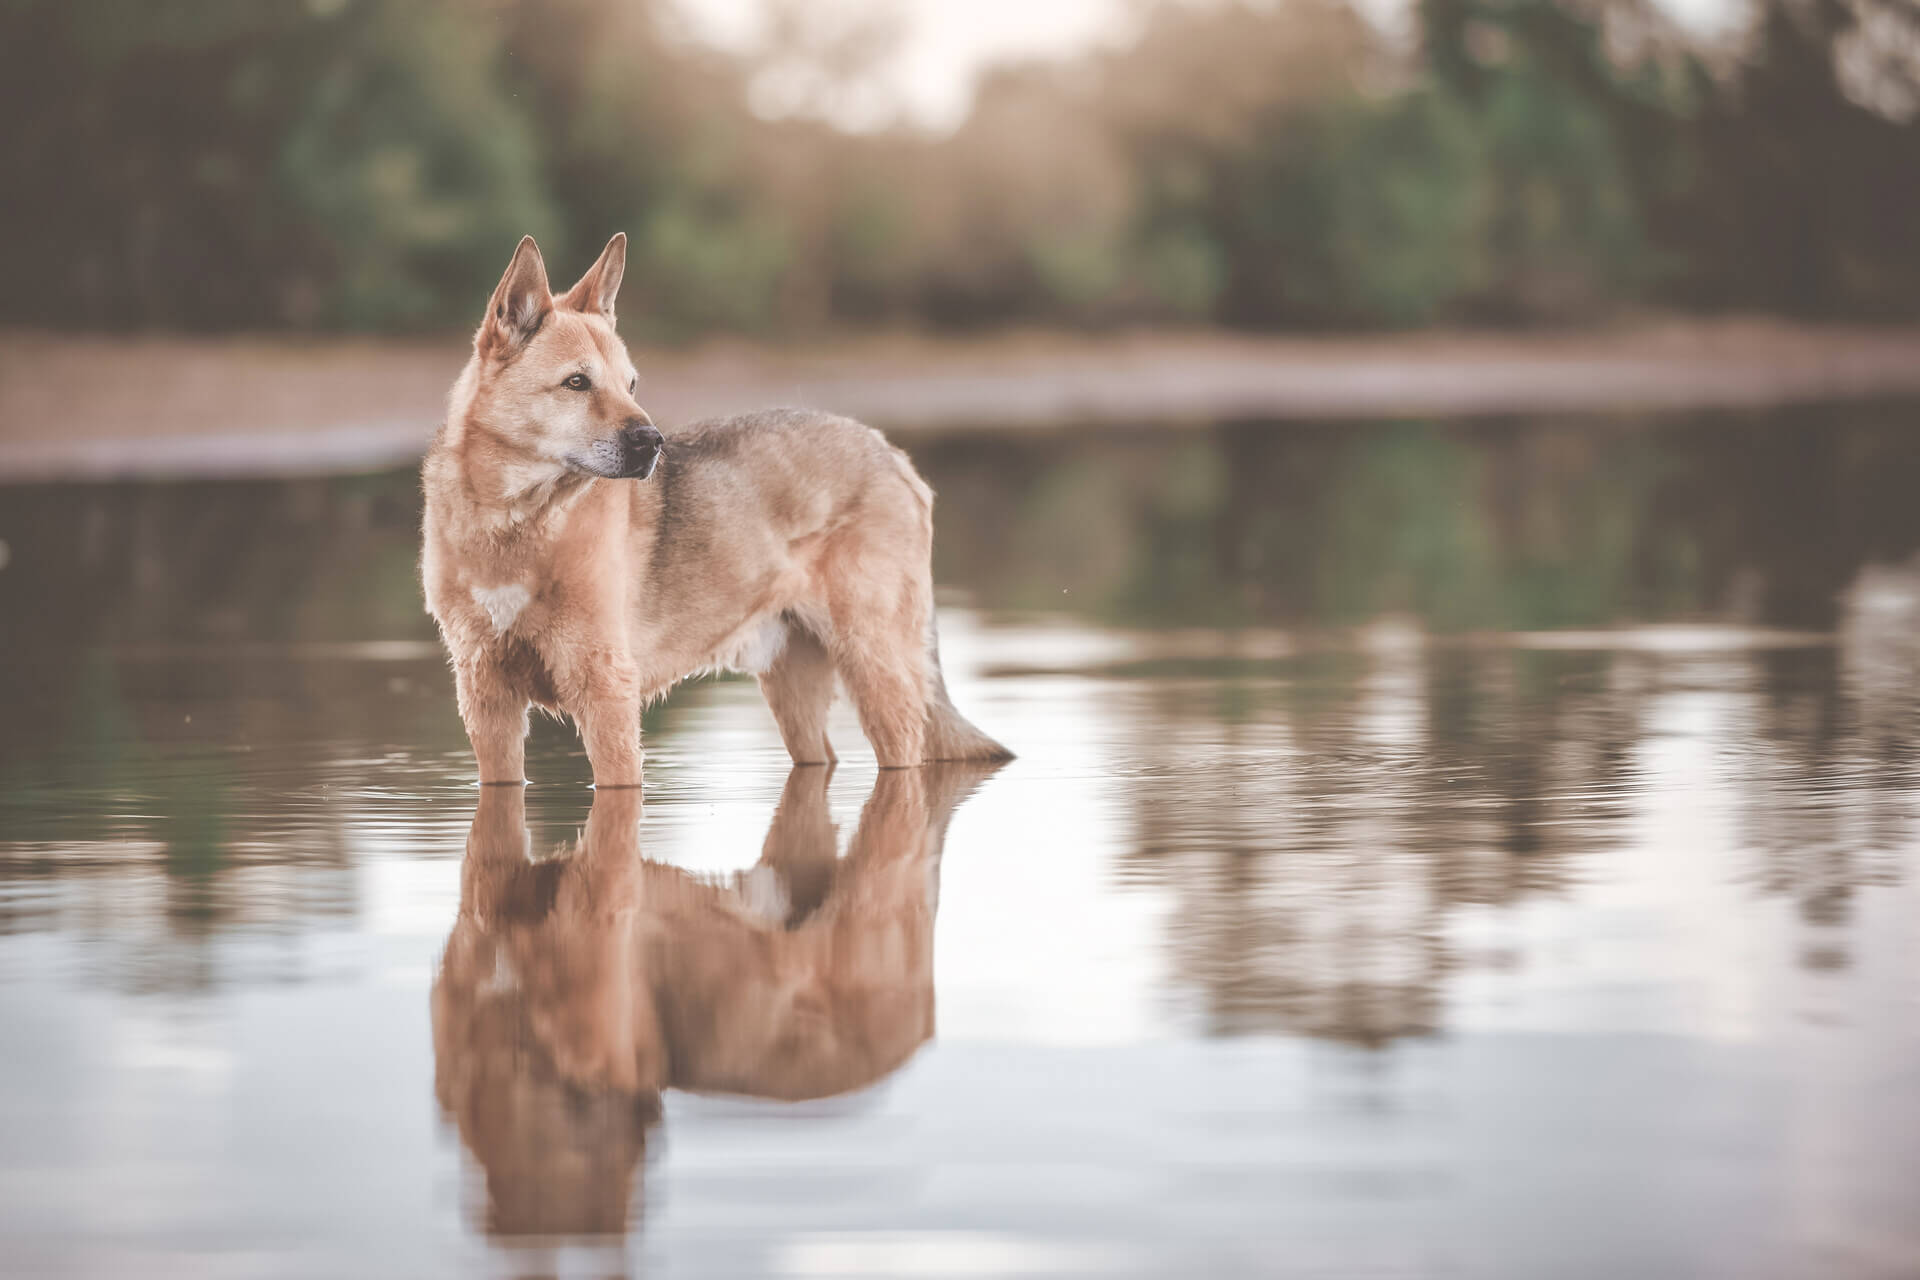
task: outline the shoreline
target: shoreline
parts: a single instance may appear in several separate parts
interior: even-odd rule
[[[1920,330],[1811,327],[1750,320],[1672,323],[1585,334],[1430,333],[1356,337],[1270,337],[1223,333],[1007,334],[981,338],[871,337],[793,345],[717,340],[689,348],[634,348],[644,406],[670,432],[675,423],[775,404],[807,404],[855,416],[905,438],[948,432],[1261,418],[1283,421],[1754,409],[1823,401],[1920,396]],[[0,482],[345,474],[401,466],[419,457],[441,418],[446,390],[466,357],[466,339],[124,337],[0,331]]]

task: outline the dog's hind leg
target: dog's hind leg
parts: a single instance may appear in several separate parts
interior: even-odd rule
[[[859,521],[851,522],[822,556],[817,570],[828,617],[825,635],[835,665],[855,707],[882,769],[915,767],[923,762],[928,719],[929,675],[926,625],[933,603],[929,566],[932,536],[931,493],[896,452],[900,486],[891,496],[876,486]]]
[[[880,769],[911,768],[922,763],[926,722],[926,685],[923,660],[917,645],[903,650],[896,646],[871,648],[852,643],[836,649],[837,664],[856,708],[863,730],[873,746]]]
[[[832,764],[837,758],[827,737],[827,717],[834,695],[834,666],[826,648],[812,632],[789,620],[785,642],[777,656],[759,676],[760,687],[776,721],[784,743],[795,764]]]
[[[835,611],[831,653],[854,706],[882,769],[914,767],[923,762],[927,721],[928,671],[923,621],[930,591],[922,584],[909,584],[898,599],[877,595],[854,599]]]

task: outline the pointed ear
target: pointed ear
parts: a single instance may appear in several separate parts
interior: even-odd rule
[[[615,312],[615,299],[623,277],[627,243],[625,233],[614,234],[595,263],[567,293],[561,301],[564,306],[580,312],[601,314],[612,322]]]
[[[554,308],[543,258],[533,238],[527,235],[520,242],[490,301],[487,314],[476,336],[476,348],[483,354],[508,354],[530,339]]]

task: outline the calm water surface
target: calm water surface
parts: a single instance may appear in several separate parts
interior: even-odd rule
[[[946,654],[956,702],[1021,756],[1001,771],[880,775],[843,706],[838,771],[791,770],[751,683],[697,683],[650,714],[647,793],[593,795],[578,742],[558,724],[536,727],[526,792],[479,791],[411,570],[418,507],[412,478],[0,490],[0,1270],[28,1276],[700,1275],[1909,1276],[1920,1273],[1920,566],[1920,441],[1913,409],[1894,405],[1747,418],[1140,430],[909,442],[937,489]]]

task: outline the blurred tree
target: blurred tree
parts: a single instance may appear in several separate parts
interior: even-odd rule
[[[624,312],[636,333],[665,338],[716,329],[810,331],[833,324],[1210,323],[1263,327],[1583,322],[1629,306],[1750,307],[1813,317],[1913,318],[1920,304],[1920,8],[1911,0],[1764,0],[1738,57],[1694,50],[1647,0],[1419,0],[1416,48],[1382,37],[1343,0],[1149,2],[1129,43],[986,75],[970,118],[947,138],[896,127],[847,134],[831,122],[885,123],[872,72],[899,32],[882,0],[772,4],[762,48],[733,57],[679,35],[666,0],[0,0],[0,74],[19,108],[0,138],[10,197],[0,209],[0,321],[98,326],[403,328],[466,325],[517,235],[535,232],[560,274],[621,228],[633,238]]]
[[[1484,247],[1488,273],[1468,302],[1474,315],[1494,319],[1565,319],[1587,316],[1643,294],[1658,281],[1663,266],[1653,240],[1669,220],[1686,172],[1678,153],[1681,126],[1702,73],[1679,49],[1673,29],[1643,0],[1423,0],[1418,9],[1424,55],[1436,83],[1470,112],[1470,132],[1483,145],[1488,191]]]
[[[329,323],[385,326],[450,319],[446,301],[488,277],[513,234],[553,228],[528,129],[488,79],[495,48],[485,11],[387,0],[208,0],[204,3],[12,0],[0,12],[0,71],[21,101],[38,103],[0,143],[17,195],[6,214],[10,232],[42,250],[4,259],[6,292],[36,318],[101,325],[221,326]]]
[[[776,203],[766,197],[762,126],[746,109],[744,75],[735,62],[667,39],[654,0],[503,0],[509,55],[504,74],[516,98],[529,103],[540,133],[546,180],[567,217],[569,243],[589,255],[615,230],[627,229],[632,238],[623,313],[639,331],[670,335],[691,329],[763,327],[771,322],[787,252],[786,232]]]
[[[1803,316],[1913,317],[1920,306],[1920,120],[1886,114],[1920,98],[1920,5],[1904,0],[1763,0],[1750,53],[1705,111],[1693,136],[1700,168],[1684,255],[1689,267],[1687,301],[1772,309]],[[1843,75],[1842,53],[1851,49],[1856,64],[1852,76]]]
[[[1334,115],[1368,112],[1364,88],[1388,70],[1388,58],[1373,33],[1345,3],[1295,0],[1273,12],[1238,4],[1165,7],[1154,11],[1138,43],[1106,59],[1095,97],[1119,138],[1138,193],[1127,254],[1143,268],[1132,282],[1148,313],[1266,326],[1351,315],[1343,304],[1312,313],[1325,299],[1324,282],[1339,275],[1326,241],[1343,198],[1325,188],[1325,167],[1315,168],[1321,144],[1332,139]]]
[[[1495,201],[1485,142],[1466,112],[1443,93],[1418,91],[1381,101],[1355,98],[1274,121],[1258,146],[1232,158],[1217,178],[1216,232],[1223,256],[1237,266],[1223,295],[1220,317],[1231,323],[1265,325],[1413,325],[1457,315],[1461,300],[1481,295],[1492,267],[1489,224]]]
[[[503,248],[529,232],[542,238],[551,254],[566,247],[540,164],[540,140],[493,78],[503,39],[493,24],[448,7],[407,0],[363,1],[344,10],[313,55],[308,81],[293,104],[273,169],[290,201],[328,248],[326,285],[293,279],[285,310],[294,319],[320,318],[358,328],[389,328],[465,319],[500,268]],[[243,92],[265,93],[279,69],[256,61],[242,73]],[[296,308],[314,308],[320,315],[302,317]]]
[[[309,20],[293,2],[161,4],[135,9],[94,0],[8,0],[0,9],[0,75],[16,108],[0,138],[0,161],[9,177],[4,219],[12,250],[0,256],[0,291],[13,317],[97,325],[207,323],[216,315],[259,322],[272,313],[274,286],[288,268],[297,273],[316,255],[312,241],[277,230],[292,212],[265,159],[284,124],[283,94],[234,95],[233,88],[252,51]]]

